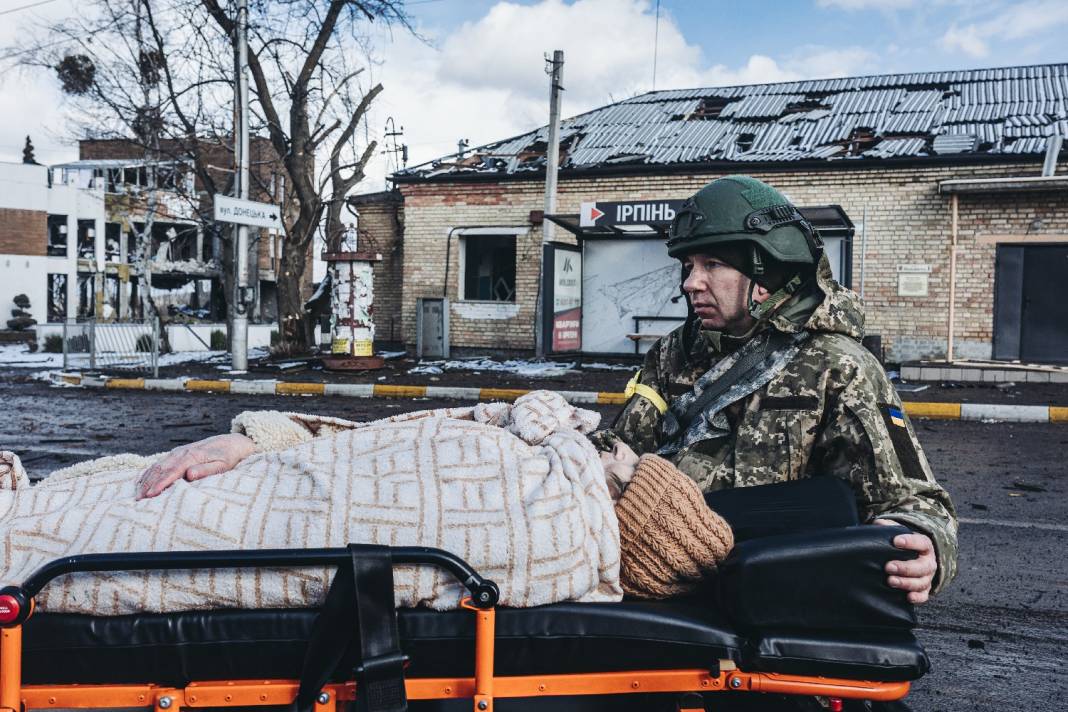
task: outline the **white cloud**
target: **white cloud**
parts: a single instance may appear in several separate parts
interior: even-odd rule
[[[983,57],[989,54],[991,42],[1027,39],[1051,33],[1063,33],[1062,25],[1068,25],[1068,4],[1061,0],[1032,0],[997,9],[995,13],[982,22],[971,23],[962,27],[952,24],[941,39],[941,46],[950,51],[959,50],[972,57]]]
[[[787,63],[796,73],[805,78],[832,78],[858,75],[875,71],[879,69],[877,64],[878,56],[870,50],[859,47],[832,48],[814,47],[807,47],[791,57]]]
[[[547,123],[549,87],[543,57],[558,48],[565,51],[563,114],[569,116],[652,89],[652,48],[656,22],[651,4],[645,0],[545,0],[532,6],[500,1],[479,19],[466,23],[437,42],[440,49],[429,47],[406,35],[394,35],[391,44],[379,46],[384,63],[376,72],[385,89],[371,114],[372,133],[379,133],[388,115],[405,127],[404,140],[410,145],[410,165],[455,152],[457,139],[469,138],[472,147],[525,132]],[[805,46],[780,59],[755,53],[739,66],[708,63],[699,45],[688,43],[673,18],[661,8],[656,87],[661,89],[777,82],[808,78],[845,76],[873,70],[875,55],[864,48]],[[380,189],[388,168],[382,155],[367,174],[380,177],[361,186],[360,191]]]
[[[501,0],[480,18],[461,25],[444,37],[435,27],[418,28],[432,39],[432,46],[397,28],[376,38],[380,60],[361,80],[381,81],[386,89],[373,104],[366,133],[381,140],[387,116],[405,129],[402,140],[410,146],[409,166],[455,152],[458,139],[469,139],[472,147],[525,132],[547,123],[549,87],[543,57],[558,48],[565,51],[563,115],[571,116],[651,89],[655,16],[650,0],[543,0],[530,6]],[[661,7],[656,85],[658,89],[761,83],[865,73],[877,68],[874,56],[867,48],[803,46],[783,55],[753,54],[735,65],[709,62],[700,45],[688,42],[673,17]],[[33,134],[40,160],[55,162],[76,158],[76,149],[56,140],[66,129],[62,98],[47,72],[19,76],[5,75],[0,84],[0,104],[10,111],[0,130],[0,160],[18,160],[25,134]],[[362,192],[383,188],[385,176],[397,166],[380,152],[368,168],[368,180],[357,189]],[[54,14],[73,13],[76,0],[65,0],[50,7],[67,6]],[[0,33],[0,41],[14,39],[13,28]]]
[[[941,38],[940,43],[946,49],[952,51],[959,50],[972,57],[983,57],[989,54],[989,45],[981,38],[979,29],[973,24],[962,28],[952,25]]]
[[[18,162],[22,161],[22,149],[26,136],[30,135],[36,150],[37,161],[44,163],[57,163],[77,158],[77,148],[68,142],[66,121],[62,109],[63,97],[52,74],[46,70],[13,66],[17,57],[12,56],[4,65],[0,77],[0,105],[5,111],[5,119],[0,124],[0,160]],[[77,0],[63,0],[27,10],[5,17],[6,22],[0,23],[0,55],[13,53],[21,40],[38,24],[57,21],[73,13]]]
[[[702,72],[699,84],[705,86],[726,86],[790,81],[798,79],[800,75],[795,72],[780,66],[777,61],[767,56],[758,54],[750,56],[746,64],[739,68],[733,69],[721,64],[713,66]]]
[[[918,0],[817,0],[818,7],[832,7],[851,11],[862,10],[898,10],[912,7],[918,4]]]

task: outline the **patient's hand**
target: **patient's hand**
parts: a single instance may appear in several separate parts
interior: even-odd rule
[[[618,501],[626,487],[633,477],[639,458],[630,447],[618,439],[611,451],[600,452],[600,457],[605,473],[610,495],[614,503]]]
[[[212,437],[176,448],[141,473],[138,485],[138,499],[157,496],[179,479],[193,481],[228,471],[255,451],[255,444],[249,437],[239,434],[226,434]]]

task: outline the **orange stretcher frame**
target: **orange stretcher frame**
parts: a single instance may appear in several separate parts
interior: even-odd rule
[[[724,691],[757,692],[885,701],[899,699],[909,694],[909,682],[869,682],[830,678],[745,672],[725,663],[717,673],[696,669],[495,677],[494,671],[495,609],[477,609],[467,604],[477,617],[475,643],[475,676],[466,678],[422,678],[406,680],[407,696],[413,700],[472,698],[474,712],[492,712],[495,699],[638,693],[704,693]],[[174,712],[186,708],[286,705],[294,701],[299,686],[296,680],[234,680],[194,682],[182,688],[152,685],[21,685],[22,628],[16,626],[0,630],[0,712],[22,712],[29,709],[76,708],[152,707],[160,712]],[[339,702],[353,701],[358,693],[354,682],[324,686],[315,707],[318,712],[334,712]]]
[[[49,561],[21,585],[0,588],[0,712],[23,712],[28,709],[141,707],[170,712],[185,708],[218,708],[291,704],[296,698],[300,684],[297,680],[229,680],[192,682],[182,688],[150,684],[96,685],[92,684],[22,685],[22,624],[34,612],[34,595],[57,576],[79,572],[231,567],[337,565],[350,561],[355,544],[346,549],[330,549],[90,554]],[[425,547],[389,547],[393,563],[437,566],[451,572],[472,594],[461,605],[476,616],[473,678],[409,678],[404,681],[409,700],[472,699],[474,712],[492,712],[495,699],[645,693],[687,694],[733,691],[828,697],[831,711],[841,709],[842,699],[893,700],[907,696],[910,682],[873,682],[737,670],[732,660],[720,660],[715,670],[695,669],[652,670],[524,676],[495,676],[494,667],[496,632],[495,606],[499,600],[499,589],[456,556],[442,550]],[[324,685],[315,706],[316,712],[334,712],[338,703],[355,700],[358,692],[355,682]],[[680,700],[678,709],[694,712],[701,704]]]

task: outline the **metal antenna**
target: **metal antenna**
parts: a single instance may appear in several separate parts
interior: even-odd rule
[[[653,71],[652,75],[652,90],[656,90],[657,59],[658,51],[659,18],[660,20],[660,0],[657,0],[656,9],[654,39]]]

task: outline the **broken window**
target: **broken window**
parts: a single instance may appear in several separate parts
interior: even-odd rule
[[[47,219],[48,238],[47,251],[47,256],[60,256],[64,257],[68,256],[67,237],[68,230],[67,223],[67,217],[64,215],[49,215]]]
[[[119,314],[121,287],[118,275],[105,275],[104,284],[104,294],[103,317],[109,320],[117,318]]]
[[[197,250],[197,231],[195,226],[181,223],[173,223],[155,222],[152,227],[153,249],[153,259],[164,261],[181,261],[198,259]]]
[[[127,185],[136,186],[148,186],[147,169],[143,166],[131,166],[122,169],[123,177],[123,183]]]
[[[96,232],[94,220],[77,220],[78,259],[93,259],[95,256],[95,238]]]
[[[121,261],[121,243],[122,239],[121,224],[109,222],[105,224],[105,260],[111,262],[117,262]]]
[[[94,317],[95,313],[95,302],[94,275],[91,273],[79,273],[77,278],[78,298],[78,305],[76,315],[78,319],[86,319]]]
[[[461,299],[468,300],[499,301],[516,302],[516,242],[514,236],[480,235],[472,235],[462,237],[464,266]]]
[[[105,190],[109,193],[115,193],[119,192],[122,184],[122,168],[108,168],[106,175],[106,185]]]
[[[51,323],[60,323],[66,320],[67,312],[67,275],[60,273],[47,274],[47,321]]]

